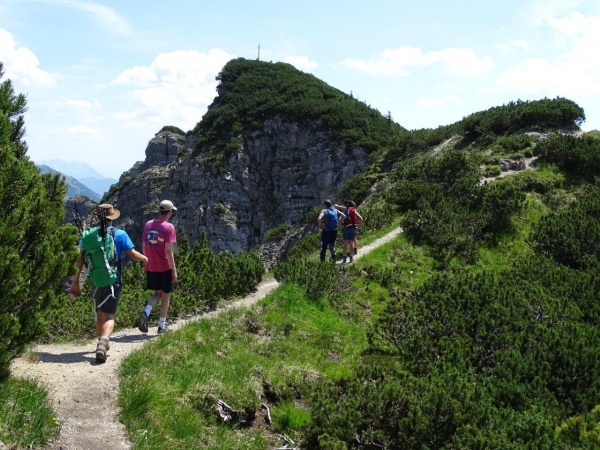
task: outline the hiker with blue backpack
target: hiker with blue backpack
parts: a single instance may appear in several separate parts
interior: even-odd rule
[[[346,215],[332,207],[332,202],[329,200],[325,200],[323,204],[326,207],[320,213],[317,219],[317,223],[322,230],[321,236],[320,259],[321,263],[325,261],[327,248],[330,248],[331,257],[334,264],[336,263],[336,254],[335,245],[337,237],[337,228],[339,222],[345,219]]]
[[[76,263],[77,271],[71,282],[70,293],[75,296],[80,295],[80,278],[85,265],[89,277],[92,297],[94,301],[95,322],[98,339],[96,350],[96,362],[105,363],[110,345],[109,340],[114,328],[116,311],[122,287],[121,257],[124,252],[134,261],[147,262],[147,257],[135,250],[133,243],[128,235],[124,230],[113,227],[111,223],[120,216],[120,211],[109,204],[102,204],[98,206],[99,225],[90,229],[83,230],[79,246],[80,252]]]

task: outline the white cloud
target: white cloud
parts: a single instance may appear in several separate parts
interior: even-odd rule
[[[595,95],[600,94],[600,62],[595,56],[600,45],[600,16],[584,16],[577,12],[572,12],[561,18],[551,17],[546,20],[547,31],[556,38],[559,48],[565,50],[552,57],[543,57],[527,59],[498,78],[492,86],[492,90],[520,90],[530,93],[567,96],[582,95]]]
[[[139,66],[135,66],[120,73],[115,80],[113,80],[112,84],[121,84],[138,85],[144,83],[150,83],[158,81],[158,76],[152,68]]]
[[[88,138],[103,138],[104,136],[102,132],[89,126],[83,125],[79,125],[77,126],[61,128],[53,128],[50,133],[55,136],[62,137],[81,138],[79,137]]]
[[[111,34],[124,35],[131,35],[132,31],[128,21],[120,16],[111,8],[101,4],[91,1],[67,0],[32,0],[81,11],[87,14],[92,21],[97,22],[100,26]]]
[[[307,56],[301,56],[291,55],[284,58],[283,61],[292,65],[300,70],[307,71],[307,72],[315,69],[319,66],[315,61],[311,61]]]
[[[450,104],[459,104],[463,102],[460,98],[452,96],[446,96],[439,98],[420,98],[417,100],[417,104],[427,106],[442,107],[446,106]]]
[[[520,39],[516,39],[507,44],[500,44],[495,46],[499,51],[504,52],[508,52],[516,50],[524,50],[528,52],[534,51],[532,47],[526,40]]]
[[[117,112],[115,115],[116,119],[120,121],[128,122],[132,122],[135,118],[136,119],[142,115],[143,115],[144,111],[143,109],[139,109],[134,111],[129,111]]]
[[[492,69],[491,57],[487,56],[479,58],[473,50],[469,48],[447,48],[441,51],[427,53],[428,59],[433,63],[440,63],[446,73],[457,76],[477,75],[488,72]]]
[[[52,106],[57,110],[68,110],[72,111],[76,113],[85,113],[101,109],[101,104],[97,101],[79,100],[71,99],[66,101],[56,102]]]
[[[545,24],[550,19],[573,10],[582,4],[582,0],[535,0],[528,8],[534,24]]]
[[[117,114],[121,118],[129,117],[136,122],[123,124],[124,127],[136,127],[144,121],[161,125],[170,124],[184,128],[192,128],[201,118],[203,112],[216,96],[216,77],[226,63],[235,57],[219,49],[213,49],[204,54],[194,50],[186,51],[181,50],[158,55],[148,66],[135,66],[120,73],[111,83],[114,86],[120,85],[133,88],[125,95],[136,104],[134,112],[121,111]]]
[[[58,86],[62,78],[61,74],[51,73],[43,70],[39,68],[40,63],[38,58],[32,51],[25,47],[17,47],[16,43],[12,34],[4,29],[0,28],[0,61],[4,63],[5,76],[10,79],[16,86],[30,88],[34,87],[43,88],[52,88]]]
[[[377,58],[368,61],[347,59],[341,62],[342,66],[364,72],[371,75],[388,76],[409,76],[408,68],[439,65],[444,73],[458,76],[475,75],[487,72],[492,69],[492,62],[489,56],[479,58],[471,48],[448,48],[438,51],[424,53],[420,48],[406,46],[393,49],[384,49]]]
[[[102,106],[99,101],[94,101],[70,99],[65,101],[55,102],[50,105],[50,111],[58,117],[64,116],[77,118],[79,120],[90,123],[91,122],[95,123],[99,122],[102,118],[99,113],[102,111]]]

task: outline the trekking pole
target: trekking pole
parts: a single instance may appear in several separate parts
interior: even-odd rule
[[[106,236],[107,232],[107,225],[106,221],[107,221],[106,215],[106,211],[104,208],[100,208],[100,225],[99,234],[103,241]]]
[[[85,223],[81,216],[75,212],[73,212],[73,220],[78,230],[80,239],[82,237],[83,231],[85,227]],[[79,287],[81,291],[85,284],[89,274],[88,266],[85,260],[84,261],[82,268],[79,279]]]
[[[79,235],[81,235],[83,231],[84,227],[83,221],[81,217],[78,213],[74,212],[72,214],[74,224],[75,224],[79,232]]]

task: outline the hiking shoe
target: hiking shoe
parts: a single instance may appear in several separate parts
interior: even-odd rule
[[[353,257],[351,254],[349,257],[349,262],[352,263],[353,261]]]
[[[357,255],[357,248],[354,248],[354,255]]]
[[[138,328],[141,332],[146,333],[148,332],[148,317],[145,312],[142,312],[139,317],[138,324]]]
[[[342,261],[342,264],[346,264],[346,257],[344,257]]]
[[[160,325],[157,329],[157,334],[162,334],[168,332],[169,330],[166,325],[164,327],[160,327]]]
[[[103,342],[98,342],[96,350],[96,361],[99,363],[104,363],[106,360],[106,350],[107,352],[106,344]]]

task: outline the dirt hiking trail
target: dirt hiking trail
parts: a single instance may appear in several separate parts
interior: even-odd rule
[[[130,449],[131,445],[127,439],[124,426],[119,422],[119,413],[116,402],[118,390],[117,369],[122,360],[128,355],[148,342],[157,338],[156,326],[150,328],[147,334],[141,333],[137,328],[125,329],[112,334],[106,363],[98,364],[95,360],[96,339],[82,344],[52,344],[35,346],[30,353],[14,360],[11,367],[14,377],[32,378],[47,389],[61,427],[59,437],[42,448],[56,450],[115,450]],[[170,323],[169,329],[175,331],[191,321],[208,318],[231,308],[249,307],[274,290],[280,284],[273,279],[260,283],[257,287],[257,291],[244,298],[226,305],[214,311]],[[355,256],[355,260],[399,235],[402,230],[396,229],[370,244],[359,247],[359,253]]]

